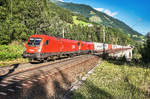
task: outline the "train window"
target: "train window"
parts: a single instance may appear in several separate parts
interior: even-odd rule
[[[80,46],[80,42],[78,42],[78,46]]]
[[[45,45],[48,45],[49,44],[49,40],[46,40]]]
[[[29,43],[28,41],[28,46],[39,46],[42,39],[40,38],[30,38]]]

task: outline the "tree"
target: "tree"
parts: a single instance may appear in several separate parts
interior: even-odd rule
[[[143,61],[147,63],[150,63],[150,32],[148,32],[146,36],[147,38],[147,40],[145,44],[144,45],[144,49],[143,47],[141,51],[142,59]]]
[[[62,37],[62,31],[64,28],[65,32],[65,38],[77,40],[89,41],[96,42],[102,42],[103,40],[103,26],[94,22],[102,22],[101,18],[95,15],[91,16],[89,19],[79,14],[75,14],[66,9],[62,8],[59,7],[54,4],[48,0],[0,0],[0,44],[8,44],[15,40],[19,40],[26,41],[30,35],[37,34],[42,34],[60,37]],[[131,40],[131,39],[118,29],[116,29],[111,27],[107,27],[105,28],[106,36],[106,43],[116,44],[120,44],[123,45],[128,44]],[[92,27],[86,26],[81,24],[75,24],[73,18],[75,15],[79,21],[89,23],[93,25]],[[94,12],[90,12],[93,13],[94,15]]]

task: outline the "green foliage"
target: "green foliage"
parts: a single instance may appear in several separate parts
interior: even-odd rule
[[[57,7],[55,4],[51,3],[46,0],[25,0],[27,1],[21,0],[15,0],[8,1],[10,0],[3,0],[5,1],[0,1],[0,20],[0,44],[6,44],[10,43],[14,40],[21,40],[26,41],[29,36],[33,34],[48,34],[51,32],[57,31],[55,32],[57,33],[61,31],[54,30],[57,26],[58,25],[61,29],[63,26],[63,24],[69,23],[73,23],[72,14],[71,12],[65,9]]]
[[[132,67],[124,65],[117,65],[112,63],[106,62],[108,61],[103,61],[94,71],[90,77],[84,82],[80,88],[72,92],[72,96],[71,99],[149,99],[149,92],[148,94],[150,79],[150,69],[148,68],[141,68],[134,66]]]
[[[73,16],[73,23],[77,25],[80,24],[80,25],[89,26],[87,25],[91,23],[88,23],[84,21],[83,22],[81,18],[80,20],[77,16]],[[78,18],[78,19],[77,20],[77,18]]]
[[[1,45],[0,48],[0,61],[7,60],[11,60],[19,58],[21,58],[21,54],[23,53],[24,47],[20,45]]]
[[[74,14],[76,17],[77,15],[77,20],[80,20],[85,22],[89,22],[88,19],[89,18],[87,18],[82,15],[78,14]]]
[[[64,28],[65,32],[65,38],[69,38],[71,39],[89,41],[98,42],[102,42],[103,38],[102,30],[102,26],[100,24],[100,29],[97,29],[97,24],[94,24],[88,21],[88,19],[81,15],[80,14],[72,13],[70,11],[63,8],[57,7],[56,5],[49,1],[45,0],[25,0],[27,1],[21,0],[12,0],[10,3],[9,0],[4,0],[6,1],[1,1],[0,10],[1,11],[0,16],[0,44],[8,44],[15,40],[19,40],[26,41],[30,35],[35,34],[44,34],[58,37],[62,37],[62,31]],[[116,29],[109,27],[107,27],[106,32],[106,43],[122,44],[123,45],[127,44],[130,39],[126,36],[120,31]],[[92,17],[98,21],[100,20],[99,17]],[[89,24],[93,24],[93,26],[89,27],[88,26]],[[79,6],[82,8],[83,5]]]
[[[130,34],[132,39],[135,40],[142,40],[141,36],[143,35],[134,30],[123,22],[112,17],[107,15],[104,13],[98,11],[87,5],[81,4],[68,3],[64,2],[60,2],[57,0],[49,0],[55,3],[57,5],[63,8],[69,9],[70,10],[74,12],[75,13],[81,14],[82,15],[88,18],[93,22],[100,23],[98,24],[106,25],[106,26],[120,29],[122,32],[122,33],[126,34]],[[132,36],[133,34],[133,38]]]
[[[141,48],[141,50],[142,60],[147,63],[150,63],[150,32],[148,33],[147,34],[147,41],[145,43],[143,48]]]
[[[125,45],[133,44],[133,42],[128,36],[123,33],[121,33],[123,32],[118,29],[109,27],[105,27],[104,31],[105,31],[105,42],[110,44],[114,44]],[[97,28],[98,32],[96,32],[97,38],[98,36],[99,35],[100,35],[98,39],[102,42],[103,42],[103,29],[104,27],[103,26],[99,26],[101,27]]]

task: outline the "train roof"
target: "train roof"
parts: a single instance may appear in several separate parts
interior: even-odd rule
[[[79,41],[69,39],[57,37],[55,37],[47,35],[32,35],[29,37],[33,37],[44,38],[56,39],[60,39],[64,41],[68,41],[79,42]]]
[[[43,35],[32,35],[29,37],[41,37],[42,38],[47,37],[51,37],[53,36]]]

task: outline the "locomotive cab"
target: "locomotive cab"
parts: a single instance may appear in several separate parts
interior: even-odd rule
[[[42,38],[31,37],[28,42],[26,46],[27,50],[25,50],[29,53],[34,53],[42,51],[41,50],[42,43],[41,45]]]
[[[26,49],[23,54],[22,56],[25,58],[29,58],[29,60],[33,60],[31,59],[37,60],[41,60],[41,53],[44,40],[42,37],[40,37],[36,36],[38,37],[34,36],[36,37],[32,36],[28,39],[26,46]]]
[[[50,57],[58,55],[61,52],[62,48],[61,49],[62,42],[59,41],[62,39],[57,39],[57,38],[46,35],[33,35],[31,36],[30,36],[26,44],[26,49],[23,54],[22,56],[25,58],[28,58],[31,63],[33,59],[34,60],[39,61],[44,61],[50,58]]]

